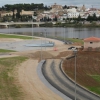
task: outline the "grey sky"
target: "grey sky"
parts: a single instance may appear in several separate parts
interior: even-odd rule
[[[83,4],[87,7],[92,7],[93,4],[93,7],[97,7],[100,8],[100,0],[51,0],[53,1],[49,0],[0,0],[0,7],[5,5],[6,4],[10,4],[23,3],[43,3],[45,5],[51,5],[55,3],[63,5],[73,5],[82,6]]]

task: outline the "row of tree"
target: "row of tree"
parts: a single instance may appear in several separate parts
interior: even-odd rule
[[[43,3],[38,4],[34,4],[34,3],[29,4],[23,3],[25,4],[16,4],[10,5],[12,4],[7,4],[1,7],[0,8],[0,12],[1,10],[12,11],[16,9],[21,11],[22,9],[27,11],[34,10],[50,10],[51,8],[51,6],[44,5]],[[66,5],[65,6],[64,4],[63,9],[69,9],[70,7]],[[74,7],[77,8],[77,7],[78,6]]]
[[[39,10],[49,10],[52,8],[50,6],[46,6],[45,4],[45,7],[43,3],[39,4],[33,4],[35,3],[27,4],[23,3],[25,4],[16,4],[10,5],[12,4],[7,4],[1,7],[0,10],[3,11],[12,11],[13,12],[13,16],[9,16],[8,18],[8,16],[4,16],[4,18],[2,18],[2,21],[6,21],[7,18],[7,20],[20,21],[18,20],[22,21],[26,21],[31,19],[29,17],[31,16],[21,16],[20,14],[22,10],[29,11],[35,11],[34,14],[36,17],[37,15],[36,11],[37,12]],[[17,10],[17,14],[15,16],[14,11]]]
[[[0,10],[13,11],[16,9],[21,11],[22,9],[27,11],[34,10],[48,10],[52,8],[50,6],[46,6],[45,4],[45,7],[43,3],[39,4],[33,4],[35,3],[27,4],[23,3],[25,4],[16,4],[10,5],[12,4],[7,4],[1,7]]]

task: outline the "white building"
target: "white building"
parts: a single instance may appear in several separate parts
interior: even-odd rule
[[[82,18],[88,19],[87,18],[89,14],[88,12],[79,12],[79,14],[81,17]]]
[[[67,18],[78,18],[79,14],[80,16],[79,12],[68,12],[67,14]]]
[[[73,8],[71,9],[67,9],[67,12],[77,12],[76,9],[77,8]]]

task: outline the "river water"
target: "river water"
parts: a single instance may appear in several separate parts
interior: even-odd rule
[[[93,36],[98,37],[100,38],[100,28],[69,28],[55,27],[51,28],[39,27],[34,27],[33,30],[31,29],[33,28],[10,28],[12,27],[5,29],[0,29],[0,33],[6,33],[15,34],[28,35],[32,35],[32,32],[33,32],[33,35],[38,36],[43,36],[55,38],[61,37],[64,38],[77,38],[82,39]]]

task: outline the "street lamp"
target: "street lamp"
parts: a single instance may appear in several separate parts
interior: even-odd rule
[[[10,22],[8,26],[9,32],[10,35]]]
[[[70,49],[73,51],[73,56],[67,58],[67,60],[72,59],[70,58],[75,58],[75,100],[76,100],[76,89],[77,91],[76,86],[76,60],[77,52],[77,48],[73,47],[75,48]]]
[[[42,36],[41,38],[41,56],[40,57],[42,61]],[[39,34],[42,35],[42,33]]]
[[[76,59],[77,49],[76,48],[72,48],[75,59],[75,100],[76,100]]]
[[[44,29],[45,31],[45,52],[46,50],[46,34],[47,36],[46,30],[48,29]]]
[[[8,22],[7,21],[8,31],[7,33],[11,34],[10,33],[10,23]]]
[[[64,44],[65,42],[65,25],[64,28],[64,35],[63,33],[64,40]]]
[[[32,40],[33,38],[33,14],[32,16]]]

